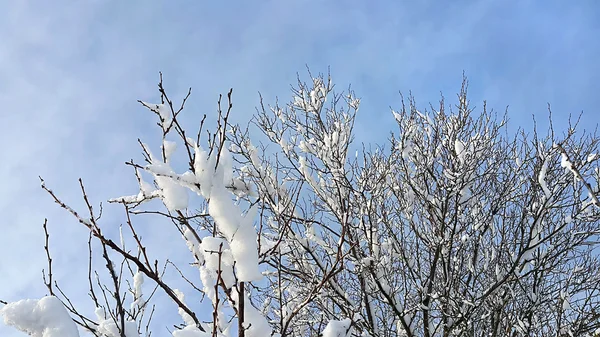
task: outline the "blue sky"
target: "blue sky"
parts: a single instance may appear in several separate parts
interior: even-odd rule
[[[248,2],[158,1],[0,1],[0,24],[0,99],[2,103],[0,149],[0,299],[37,298],[45,294],[40,272],[45,266],[41,225],[45,216],[49,218],[57,277],[74,293],[85,294],[78,281],[85,266],[85,232],[40,190],[38,175],[75,207],[81,206],[76,178],[82,177],[96,202],[135,191],[135,182],[124,162],[132,158],[140,159],[136,139],[156,140],[154,120],[135,100],[155,101],[157,73],[163,70],[170,95],[180,98],[190,85],[194,89],[187,116],[194,122],[202,113],[213,114],[218,95],[234,87],[234,119],[247,122],[258,103],[258,90],[271,103],[277,95],[285,102],[297,72],[304,74],[306,64],[315,72],[326,71],[329,65],[334,80],[341,89],[351,84],[363,102],[357,124],[357,141],[378,142],[394,123],[388,106],[399,107],[398,91],[412,91],[421,106],[438,99],[440,91],[454,99],[464,70],[470,81],[471,101],[480,106],[484,97],[490,106],[502,112],[507,105],[512,125],[530,127],[532,113],[540,120],[546,120],[546,103],[551,103],[557,124],[564,123],[569,113],[584,111],[584,125],[591,127],[599,122],[600,90],[600,4],[594,1],[333,1],[313,0]],[[149,226],[147,240],[163,244],[166,253],[181,253],[163,241],[172,239],[173,246],[181,246],[178,235]],[[106,209],[106,226],[120,223],[120,209]],[[0,325],[0,336],[22,336]]]

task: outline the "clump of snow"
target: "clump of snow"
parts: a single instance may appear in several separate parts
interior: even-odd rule
[[[178,311],[179,314],[182,318],[186,325],[195,325],[195,322],[193,318],[186,312],[181,308],[179,308]],[[184,293],[177,289],[174,289],[174,292],[179,300],[183,303],[184,303],[185,298]]]
[[[204,237],[200,246],[205,262],[205,267],[211,274],[212,279],[217,279],[217,273],[220,268],[221,272],[221,276],[227,288],[233,287],[235,280],[233,269],[233,256],[228,244],[224,239],[215,237]],[[204,284],[205,288],[214,286],[212,284]],[[220,256],[220,263],[219,260],[219,254]]]
[[[253,223],[256,212],[256,206],[251,208],[244,217],[240,214],[240,210],[232,201],[229,193],[223,184],[215,184],[211,190],[209,206],[209,213],[214,219],[219,229],[230,243],[232,253],[233,257],[236,262],[238,281],[252,281],[259,280],[263,277],[258,267],[258,258],[257,235]]]
[[[207,152],[198,145],[193,143],[195,153],[194,168],[195,173],[197,181],[200,185],[202,197],[209,198],[212,187],[213,181],[215,162],[214,156],[209,157]]]
[[[217,281],[213,271],[212,271],[205,266],[200,266],[199,271],[200,269],[200,276],[203,287],[203,291],[209,299],[211,299],[212,303],[216,303],[216,297],[214,285]]]
[[[165,161],[168,162],[169,162],[170,159],[175,150],[176,150],[177,144],[176,142],[164,140],[162,146],[164,151],[165,157]]]
[[[550,198],[552,194],[546,183],[545,179],[548,166],[548,162],[546,158],[543,164],[538,177],[538,181],[540,184],[547,200],[548,199]]]
[[[226,186],[231,185],[233,178],[233,159],[229,150],[224,146],[221,151],[219,165],[223,172],[223,176],[222,183]]]
[[[254,281],[262,279],[262,274],[258,267],[258,249],[257,234],[253,224],[257,211],[257,206],[255,205],[249,209],[241,221],[235,236],[231,242],[231,249],[236,262],[238,278],[242,281]]]
[[[200,247],[200,243],[197,239],[193,232],[188,228],[186,228],[184,232],[183,236],[186,242],[186,244],[188,248],[193,255],[196,263],[201,264],[204,262],[204,255],[201,250]]]
[[[160,118],[161,124],[163,130],[167,130],[171,124],[172,119],[171,116],[171,112],[170,107],[164,104],[156,104],[144,102],[140,102],[152,111],[158,114]]]
[[[264,316],[255,308],[251,305],[245,305],[245,311],[244,309],[245,318],[245,322],[244,326],[247,327],[246,334],[247,337],[256,337],[271,336],[272,330],[268,322]],[[249,302],[249,299],[246,301]]]
[[[5,305],[0,311],[0,316],[3,316],[5,324],[13,327],[34,337],[80,337],[77,328],[66,310],[58,298],[51,296],[46,296],[39,300],[31,299],[27,299]]]
[[[175,182],[172,178],[163,176],[156,176],[155,180],[162,191],[163,201],[165,205],[170,211],[181,210],[187,208],[189,199],[187,191],[184,187]]]
[[[345,337],[349,335],[350,331],[351,319],[347,318],[340,321],[336,320],[331,320],[323,331],[323,337]]]
[[[465,157],[466,153],[465,150],[465,146],[460,140],[456,139],[455,142],[454,147],[455,145],[455,152],[462,166],[465,162]]]
[[[176,179],[181,179],[173,170],[168,163],[165,163],[156,157],[150,150],[146,144],[142,144],[145,151],[149,154],[151,163],[146,166],[146,170],[154,175],[155,181],[162,193],[161,197],[165,205],[170,211],[181,210],[187,208],[189,199],[186,188],[179,183]],[[165,141],[165,153],[170,156],[175,147],[174,143],[170,145]],[[144,188],[140,185],[142,193]]]
[[[571,172],[576,176],[577,176],[577,172],[575,170],[574,165],[570,162],[568,157],[566,153],[565,152],[561,152],[561,167],[562,167]]]
[[[144,280],[143,275],[144,274],[139,271],[134,275],[133,282],[134,280],[134,284],[133,291],[134,301],[131,305],[132,309],[136,307],[140,308],[143,304],[143,298],[142,287]]]

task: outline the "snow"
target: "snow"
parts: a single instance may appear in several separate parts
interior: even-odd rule
[[[169,162],[172,155],[176,149],[177,143],[170,141],[164,140],[163,143],[163,147],[162,145],[165,154],[165,158],[166,162]]]
[[[208,157],[208,153],[202,149],[199,145],[194,144],[195,154],[194,169],[197,181],[200,185],[202,197],[203,195],[206,199],[210,197],[210,193],[212,186],[212,178],[214,174],[214,165],[215,167],[214,157]]]
[[[201,250],[200,248],[200,244],[197,239],[193,232],[188,228],[186,228],[184,232],[183,236],[186,242],[187,247],[194,256],[195,260],[198,264],[200,264],[204,262],[204,255]]]
[[[576,176],[577,176],[577,173],[574,168],[574,165],[570,162],[566,153],[562,152],[561,155],[561,167],[562,167],[571,172]]]
[[[221,269],[221,276],[226,286],[229,288],[233,286],[235,282],[233,271],[233,256],[228,244],[224,239],[215,237],[205,237],[200,245],[205,263],[205,267],[211,274],[211,278],[216,280],[218,270]],[[204,284],[206,291],[206,287],[212,287],[214,283],[210,284]],[[221,251],[221,263],[219,263],[219,251]]]
[[[233,159],[229,150],[225,147],[223,147],[220,156],[219,167],[222,171],[223,176],[222,183],[227,186],[232,184],[233,176]]]
[[[98,324],[97,331],[104,337],[120,337],[121,335],[119,332],[120,327],[120,323],[115,323],[113,319],[104,319],[99,321],[99,326]],[[125,325],[125,333],[126,337],[139,337],[137,330],[137,325],[135,321],[126,321],[124,327]]]
[[[230,194],[222,184],[215,184],[211,190],[209,206],[209,214],[214,218],[219,230],[227,239],[230,243],[231,249],[237,268],[236,272],[239,281],[252,281],[259,280],[263,277],[258,268],[258,256],[257,235],[253,223],[256,213],[256,206],[252,207],[243,218],[239,209],[231,199]]]
[[[179,330],[177,330],[173,331],[173,337],[211,337],[211,334],[207,332],[203,332],[193,325],[189,325],[184,328]]]
[[[567,291],[566,290],[562,290],[560,294],[560,297],[562,301],[562,310],[564,310],[564,311],[572,309],[570,303],[570,297],[571,297]]]
[[[164,203],[167,208],[171,211],[181,210],[187,208],[189,199],[188,193],[186,189],[182,186],[169,177],[160,176],[156,176],[155,179],[158,185],[162,191],[162,198]]]
[[[131,305],[131,308],[140,307],[143,303],[143,299],[142,286],[144,281],[143,274],[142,272],[138,271],[136,273],[133,278],[134,284],[133,291],[134,301]]]
[[[178,312],[179,314],[182,318],[186,325],[195,325],[195,322],[193,318],[186,312],[182,308],[178,308]],[[178,299],[183,303],[184,303],[185,297],[184,293],[182,292],[178,289],[173,289],[174,292]]]
[[[323,331],[322,337],[343,337],[348,336],[350,332],[350,328],[351,320],[347,318],[340,321],[336,320],[331,320]]]
[[[72,320],[67,311],[58,298],[51,296],[47,296],[38,300],[32,299],[27,299],[5,305],[0,311],[0,316],[3,316],[5,324],[13,327],[34,337],[78,337],[79,335],[76,325]]]
[[[298,145],[301,151],[307,153],[313,153],[315,152],[311,144],[303,140],[301,140]]]
[[[257,213],[257,207],[256,205],[249,209],[243,218],[235,235],[230,244],[232,252],[236,262],[237,267],[237,274],[240,281],[254,281],[262,279],[262,275],[258,267],[258,249],[257,234],[253,224],[255,218]]]
[[[244,307],[244,319],[245,337],[260,337],[271,336],[272,329],[269,323],[262,313],[255,308],[251,303],[250,299],[245,293],[241,296],[245,296]],[[235,303],[239,303],[239,297],[240,295],[238,291],[233,291],[232,296]]]
[[[164,130],[168,129],[171,123],[171,112],[170,107],[164,104],[156,104],[144,102],[140,102],[152,111],[156,113],[160,116],[161,124],[161,125],[163,129]]]
[[[250,304],[250,300],[251,299],[247,298],[244,312],[245,317],[245,321],[244,326],[247,328],[245,336],[248,337],[258,337],[271,336],[272,330],[266,318],[255,308]]]
[[[139,178],[140,176],[139,182],[140,190],[143,194],[148,195],[150,195],[154,190],[154,188],[147,182],[141,178],[141,173],[140,175],[139,169],[136,169],[136,173]]]
[[[551,195],[551,192],[547,185],[546,181],[545,180],[546,175],[548,166],[548,161],[546,158],[544,161],[538,177],[538,181],[545,195],[546,199],[550,199]]]
[[[150,199],[161,196],[161,190],[155,190],[152,185],[151,185],[143,179],[139,169],[136,169],[136,176],[138,179],[139,188],[139,192],[137,195],[125,196],[121,196],[123,197],[109,199],[109,202],[114,202],[121,203],[123,202],[129,204],[136,203],[140,203],[145,200]]]
[[[466,186],[460,190],[459,195],[460,193],[460,198],[459,203],[461,204],[467,202],[472,196],[472,192],[469,186]]]
[[[144,150],[150,154],[151,164],[146,166],[146,170],[153,174],[156,182],[162,193],[160,194],[165,205],[170,211],[181,210],[187,208],[189,198],[187,193],[187,189],[178,182],[174,178],[178,177],[168,163],[164,163],[160,159],[156,158],[144,143]],[[167,145],[165,149],[168,148],[170,152],[174,150],[174,145]],[[147,187],[140,186],[142,194]]]
[[[455,142],[454,147],[455,145],[455,151],[458,158],[462,166],[463,163],[464,165],[465,160],[465,156],[466,154],[465,150],[465,146],[460,140],[456,139]]]
[[[106,315],[104,309],[100,308],[96,308],[95,312],[97,319],[98,324],[97,329],[98,333],[103,337],[122,337],[119,331],[121,326],[121,322],[115,322],[112,317]],[[136,321],[129,320],[125,322],[125,337],[139,337]]]
[[[216,153],[210,155],[191,139],[186,140],[195,150],[194,171],[178,175],[173,171],[168,162],[175,150],[177,144],[163,140],[164,161],[157,159],[144,144],[144,149],[149,153],[151,163],[145,169],[153,175],[156,183],[160,189],[160,196],[168,209],[172,211],[188,208],[189,199],[187,190],[190,189],[208,200],[208,212],[217,225],[218,234],[225,238],[209,236],[199,241],[191,230],[186,229],[183,234],[187,247],[191,251],[198,266],[204,291],[214,303],[216,299],[214,286],[217,281],[217,274],[220,269],[226,288],[232,288],[236,281],[245,282],[260,280],[262,276],[258,264],[258,237],[254,224],[258,206],[251,207],[245,214],[234,201],[228,187],[234,184],[233,171],[233,160],[227,148],[223,146],[218,166],[215,170]],[[248,331],[255,331],[254,336],[269,335],[271,330],[265,318],[251,305],[247,305],[247,317],[251,325]],[[136,196],[121,198],[142,201],[151,188],[140,180],[140,193]],[[173,332],[173,336],[201,336],[198,330],[187,328]],[[134,280],[134,298],[141,297],[141,283],[144,279]],[[179,309],[180,314],[187,325],[193,325],[194,321],[183,310]],[[183,292],[175,291],[180,301],[184,300]]]
[[[212,303],[216,303],[216,296],[214,286],[216,283],[216,275],[208,268],[204,266],[200,266],[200,278],[203,286],[203,290],[208,298],[211,299]]]

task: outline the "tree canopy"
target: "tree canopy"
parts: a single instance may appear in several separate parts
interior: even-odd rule
[[[352,91],[336,92],[330,76],[309,76],[308,83],[298,80],[288,104],[260,105],[247,127],[231,123],[233,92],[219,98],[217,122],[213,130],[205,130],[204,118],[198,130],[191,131],[181,120],[191,89],[180,104],[171,100],[160,79],[158,103],[139,102],[157,118],[162,147],[152,148],[140,139],[143,157],[125,163],[133,168],[140,191],[108,200],[115,207],[124,207],[124,226],[120,242],[114,236],[119,226],[103,222],[93,197],[79,180],[87,210],[74,210],[42,180],[42,189],[90,232],[90,266],[88,294],[70,294],[53,279],[48,229],[44,222],[48,268],[43,275],[49,295],[38,300],[3,302],[0,312],[6,324],[37,337],[79,337],[78,327],[97,337],[133,337],[165,334],[148,330],[151,321],[161,320],[174,337],[263,336],[402,336],[419,337],[452,336],[600,336],[600,259],[598,254],[600,227],[600,177],[597,134],[578,129],[577,119],[559,131],[551,122],[548,130],[509,131],[507,114],[496,114],[485,105],[475,110],[468,98],[465,79],[455,103],[444,100],[424,110],[409,96],[388,117],[398,125],[385,144],[355,144],[354,127],[361,100]],[[181,243],[189,248],[189,266],[149,258],[160,253],[160,247],[147,246],[137,230],[136,217],[143,213],[162,219],[182,235]],[[158,292],[176,304],[181,320],[167,323],[152,314]],[[174,268],[202,300],[192,301],[163,278],[165,268]],[[68,296],[89,296],[90,309],[75,307]],[[105,269],[92,272],[92,259],[104,259]],[[193,278],[187,277],[190,268],[198,270]],[[171,165],[176,158],[187,167]],[[125,246],[123,236],[136,245]]]

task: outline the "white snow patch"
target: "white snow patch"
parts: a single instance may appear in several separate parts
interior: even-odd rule
[[[546,181],[545,180],[546,175],[548,166],[548,161],[546,158],[544,161],[538,177],[538,181],[540,184],[545,195],[546,199],[550,199],[551,195],[551,192],[547,185]]]
[[[79,333],[75,324],[72,320],[67,311],[58,298],[51,296],[47,296],[38,300],[32,299],[27,299],[16,302],[9,303],[0,310],[0,316],[3,316],[5,324],[13,327],[34,337],[79,337]]]
[[[350,334],[350,330],[351,320],[347,318],[340,321],[336,320],[331,320],[323,331],[323,337],[345,337]]]

